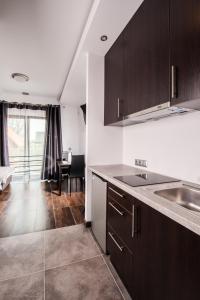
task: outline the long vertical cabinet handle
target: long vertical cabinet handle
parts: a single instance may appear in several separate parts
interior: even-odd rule
[[[136,206],[132,205],[132,234],[131,232],[132,238],[134,238],[135,230],[135,207]]]
[[[117,117],[119,120],[120,116],[120,100],[118,97],[117,102]]]
[[[177,98],[177,72],[176,67],[177,66],[173,65],[171,67],[171,98],[173,99]]]

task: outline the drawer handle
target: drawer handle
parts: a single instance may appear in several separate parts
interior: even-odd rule
[[[125,214],[118,209],[110,202],[108,203],[110,207],[111,206],[119,215],[123,216]]]
[[[124,196],[113,189],[114,188],[109,187],[110,190],[122,198],[124,197]]]
[[[113,241],[117,247],[121,252],[123,251],[124,247],[119,245],[119,244],[114,237],[112,233],[108,232],[108,233],[110,237]]]

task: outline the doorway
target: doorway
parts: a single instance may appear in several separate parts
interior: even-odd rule
[[[40,179],[43,159],[44,149],[45,134],[46,124],[46,118],[37,116],[27,116],[22,114],[18,115],[9,113],[8,122],[8,141],[9,155],[10,165],[15,168],[15,173],[14,180],[21,180]]]

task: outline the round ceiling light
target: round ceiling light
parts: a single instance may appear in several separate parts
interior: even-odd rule
[[[100,37],[101,41],[107,41],[108,37],[107,35],[103,35]]]
[[[11,77],[17,81],[20,82],[25,82],[29,80],[29,77],[27,75],[19,73],[12,73]]]

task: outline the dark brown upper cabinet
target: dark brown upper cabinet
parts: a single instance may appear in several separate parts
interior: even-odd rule
[[[114,123],[118,121],[122,120],[123,115],[122,111],[123,109],[124,95],[124,66],[125,68],[124,61],[124,40],[123,35],[120,35],[105,57],[105,96],[104,119],[104,124],[106,125]]]
[[[169,0],[145,0],[129,23],[124,33],[126,43],[125,56],[126,88],[127,114],[134,113],[169,101],[170,97],[169,92],[170,88],[169,57],[170,59],[169,34]]]
[[[184,106],[195,108],[195,107],[199,108],[200,92],[200,0],[172,0],[170,6],[170,21],[171,43],[171,68],[174,67],[174,80],[173,84],[175,89],[172,99],[172,104],[175,105],[187,101]]]
[[[185,108],[200,109],[200,16],[200,0],[145,0],[144,1],[121,34],[113,46],[105,56],[105,125],[114,124],[119,124],[123,117],[168,102],[173,106],[181,106]]]

